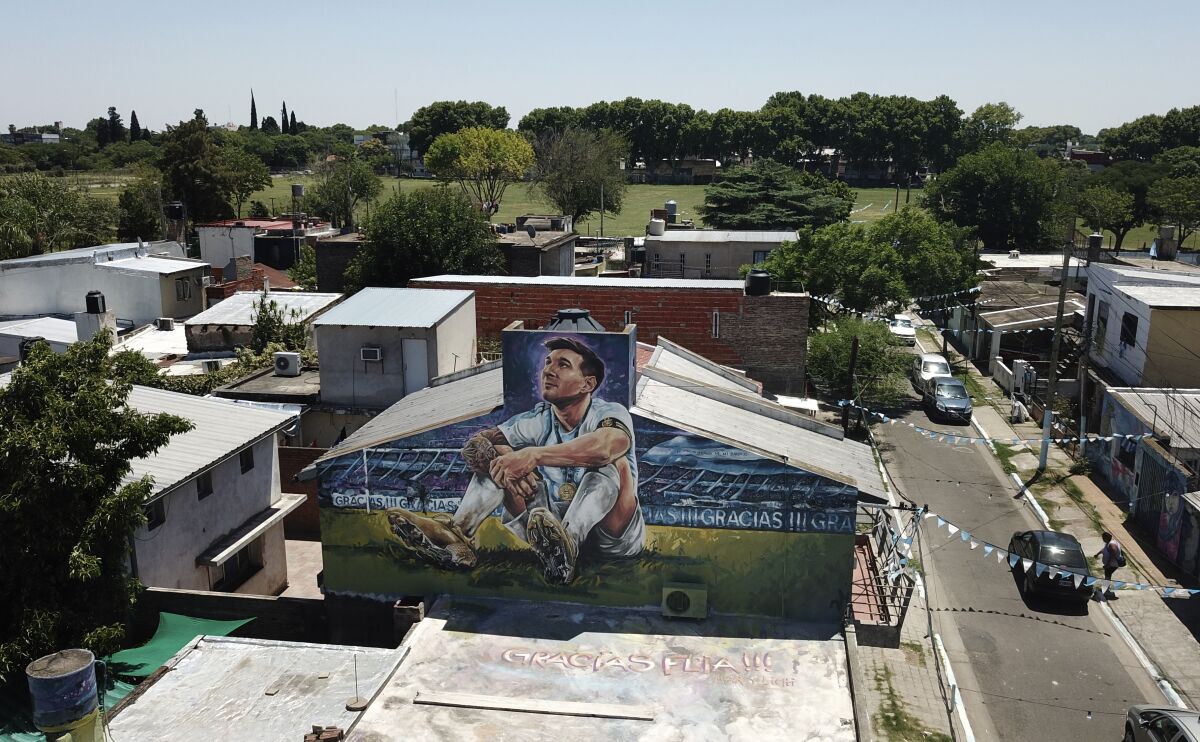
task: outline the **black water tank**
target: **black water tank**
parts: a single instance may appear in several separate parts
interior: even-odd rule
[[[92,290],[87,293],[85,298],[86,310],[87,314],[104,314],[106,311],[106,301],[104,295],[99,290]]]
[[[572,332],[604,332],[605,328],[591,317],[589,311],[581,308],[559,309],[555,316],[545,329]]]
[[[44,337],[37,336],[39,337],[28,337],[21,340],[18,347],[19,358],[21,362],[25,361],[31,350],[34,345],[39,342],[46,342]]]
[[[771,274],[765,271],[754,269],[749,272],[745,280],[745,293],[749,296],[762,296],[771,294]]]

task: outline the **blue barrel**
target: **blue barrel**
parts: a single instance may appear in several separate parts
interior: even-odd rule
[[[27,680],[33,703],[33,714],[35,725],[40,729],[63,727],[81,719],[96,709],[98,705],[97,686],[94,655],[86,649],[66,649],[30,662],[26,669]]]

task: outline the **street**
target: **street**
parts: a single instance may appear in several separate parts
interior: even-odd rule
[[[930,519],[921,524],[922,558],[934,629],[944,640],[977,739],[1014,740],[1121,740],[1125,710],[1134,703],[1164,703],[1163,697],[1094,602],[1086,609],[1039,598],[1024,599],[1008,567],[969,548]],[[1024,503],[1013,499],[1014,489],[985,445],[952,445],[926,438],[900,423],[875,426],[884,463],[902,493],[985,541],[1006,549],[1013,532],[1041,528]],[[909,408],[895,416],[929,429],[969,436],[979,435],[971,426],[930,422],[914,393]],[[907,620],[926,621],[926,616],[910,615]]]

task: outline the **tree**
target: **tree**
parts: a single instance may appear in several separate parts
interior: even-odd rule
[[[294,308],[285,312],[276,301],[264,293],[255,304],[252,315],[253,321],[251,344],[251,351],[261,355],[271,344],[277,344],[287,351],[296,351],[303,350],[307,344],[307,325],[303,322],[298,310]]]
[[[722,229],[792,230],[807,226],[819,227],[847,219],[854,201],[853,193],[844,182],[830,180],[818,174],[803,172],[771,160],[758,160],[752,166],[732,168],[721,181],[705,188],[705,202],[699,209],[707,226]]]
[[[504,129],[508,125],[509,115],[504,107],[494,107],[485,102],[449,101],[437,101],[416,110],[409,121],[400,128],[409,134],[409,146],[423,156],[436,139],[443,134],[454,133],[466,128],[477,127],[496,129]]]
[[[571,107],[552,107],[532,110],[522,118],[517,127],[518,131],[528,134],[536,139],[554,133],[561,132],[569,128],[579,127],[581,118],[579,110]]]
[[[186,204],[189,216],[195,222],[229,217],[232,213],[228,201],[227,179],[222,152],[208,128],[208,122],[202,110],[196,109],[194,119],[169,128],[162,138],[161,157],[165,182],[174,196]]]
[[[1200,175],[1200,147],[1192,146],[1179,146],[1165,151],[1154,157],[1154,163],[1162,166],[1165,170],[1164,174],[1170,177],[1190,177]]]
[[[517,131],[470,127],[456,132],[439,136],[430,147],[425,157],[425,165],[443,179],[457,181],[465,194],[488,216],[498,211],[505,191],[508,185],[524,177],[534,163],[534,151],[530,144]]]
[[[397,193],[375,208],[367,225],[365,239],[362,249],[346,271],[347,293],[369,286],[404,287],[414,277],[442,274],[466,274],[499,275],[504,271],[504,260],[486,220],[465,196],[444,188],[427,188],[405,193]]]
[[[375,199],[382,191],[382,182],[365,161],[351,157],[320,163],[316,169],[316,183],[305,197],[305,209],[329,220],[337,227],[343,226],[352,230],[354,226],[354,210],[361,201]]]
[[[129,130],[129,139],[130,143],[136,142],[142,139],[142,131],[135,110],[131,110]]]
[[[1163,117],[1156,114],[1149,114],[1115,128],[1101,130],[1098,135],[1104,150],[1116,159],[1121,160],[1125,159],[1146,161],[1163,151]]]
[[[274,118],[270,116],[266,116],[262,121],[261,130],[264,134],[276,135],[281,133],[279,125]]]
[[[1189,177],[1169,177],[1158,180],[1148,189],[1148,203],[1158,219],[1159,225],[1175,225],[1177,229],[1176,239],[1180,245],[1200,227],[1200,175]]]
[[[286,105],[286,101],[283,101],[281,108],[281,115],[279,123],[282,133],[290,133],[289,122],[289,113]]]
[[[369,163],[374,172],[381,173],[394,163],[394,158],[391,150],[379,139],[373,137],[363,142],[358,149],[358,156]]]
[[[12,680],[31,659],[65,647],[85,647],[101,657],[119,649],[140,587],[126,569],[134,531],[146,521],[143,509],[153,484],[148,477],[124,484],[132,460],[152,455],[174,435],[190,430],[191,423],[168,414],[141,414],[126,405],[131,386],[123,381],[109,382],[111,337],[106,331],[90,341],[74,344],[63,354],[54,353],[44,342],[35,344],[27,360],[13,372],[9,385],[0,389],[0,505],[9,534],[4,570],[0,570],[0,589],[6,598],[0,617],[0,676]]]
[[[856,318],[843,317],[835,321],[830,331],[813,334],[810,338],[806,367],[816,386],[826,394],[842,397],[850,387],[849,361],[854,338],[858,338],[859,344],[855,367],[854,389],[857,395],[855,402],[887,405],[903,400],[907,395],[906,373],[913,356],[895,341],[885,323],[864,321]]]
[[[1091,185],[1084,188],[1077,199],[1077,213],[1084,221],[1088,228],[1095,232],[1110,230],[1116,235],[1119,229],[1123,229],[1118,238],[1118,247],[1128,229],[1125,225],[1133,218],[1134,198],[1132,194],[1118,191],[1103,185]]]
[[[269,171],[262,160],[237,146],[226,146],[220,150],[220,175],[224,190],[232,200],[235,207],[236,215],[240,218],[243,204],[250,195],[270,185],[271,179]]]
[[[1129,194],[1133,199],[1132,207],[1127,219],[1113,223],[1108,227],[1115,235],[1114,248],[1120,249],[1127,234],[1133,229],[1152,219],[1151,210],[1147,200],[1148,191],[1151,185],[1164,175],[1163,167],[1152,163],[1129,160],[1114,163],[1092,178],[1091,183],[1111,188],[1116,191]]]
[[[960,148],[963,153],[973,153],[993,143],[1007,143],[1012,140],[1016,125],[1020,122],[1022,115],[1005,102],[983,104],[972,113],[963,124],[960,134]]]
[[[306,291],[317,291],[316,253],[314,248],[307,244],[301,246],[300,258],[288,271],[289,278]]]
[[[1053,224],[1063,172],[1057,161],[1039,158],[1029,151],[1017,151],[1000,142],[994,142],[978,152],[961,157],[955,166],[941,175],[937,180],[925,186],[923,203],[938,219],[964,227],[974,228],[987,250],[1006,251],[1012,248],[1027,249],[1044,245],[1062,237],[1061,225]]]
[[[253,131],[258,129],[258,119],[255,100],[253,92],[251,89],[250,123],[249,128]]]
[[[162,238],[161,183],[157,177],[143,177],[133,183],[122,192],[118,200],[117,238],[130,243],[141,239],[154,240]]]
[[[107,114],[108,133],[107,140],[108,143],[125,142],[127,132],[123,124],[122,120],[115,107],[109,107]]]
[[[259,200],[252,200],[248,210],[248,216],[251,218],[269,218],[271,215],[266,204]]]
[[[624,171],[621,167],[622,159],[628,152],[628,145],[624,140],[608,131],[595,132],[578,128],[568,128],[560,131],[550,131],[535,140],[535,159],[530,188],[556,207],[559,213],[570,216],[576,224],[602,207],[606,213],[620,213],[627,185]]]
[[[111,203],[83,195],[57,180],[38,173],[22,173],[0,181],[0,259],[19,257],[51,251],[102,244],[111,238],[115,215]]]
[[[289,128],[288,133],[293,136],[298,135],[297,121],[293,110],[289,115]]]

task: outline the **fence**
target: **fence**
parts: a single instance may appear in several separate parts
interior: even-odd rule
[[[864,645],[894,647],[899,646],[901,628],[915,588],[915,581],[901,563],[905,558],[899,547],[904,539],[897,529],[897,521],[887,508],[874,507],[860,503],[856,517],[858,526],[855,546],[857,567],[852,588],[851,613],[857,628],[859,642]]]

